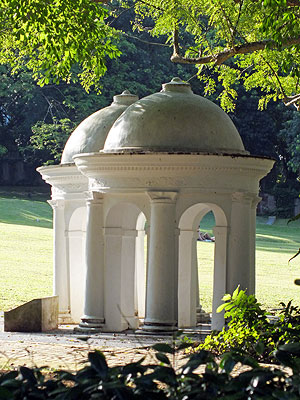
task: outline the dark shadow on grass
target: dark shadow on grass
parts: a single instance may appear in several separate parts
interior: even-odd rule
[[[33,226],[47,228],[52,228],[52,210],[47,201],[50,197],[48,193],[41,193],[29,192],[25,193],[15,192],[8,193],[0,189],[0,223]]]

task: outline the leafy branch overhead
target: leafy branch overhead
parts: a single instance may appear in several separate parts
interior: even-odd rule
[[[259,89],[260,99],[259,108],[264,108],[270,100],[281,100],[286,104],[300,108],[300,71],[299,67],[300,31],[300,0],[294,0],[136,0],[51,0],[3,0],[0,5],[0,64],[10,63],[15,71],[25,66],[33,72],[40,85],[67,80],[80,81],[87,91],[92,85],[99,89],[100,85],[99,80],[106,71],[108,59],[120,56],[120,39],[123,34],[127,38],[148,41],[147,36],[162,37],[155,44],[163,45],[163,41],[174,50],[169,57],[173,63],[194,64],[198,78],[204,83],[206,95],[222,88],[219,98],[222,107],[228,110],[233,110],[237,94],[237,82],[242,83],[248,91],[254,88]],[[118,22],[126,12],[132,17],[134,32],[123,32],[121,28],[117,29]]]
[[[225,109],[232,110],[237,96],[235,85],[236,81],[241,81],[247,89],[258,88],[262,90],[262,96],[260,102],[260,108],[264,108],[271,99],[275,100],[280,99],[287,105],[294,105],[298,110],[300,106],[300,72],[299,68],[300,60],[299,54],[300,44],[300,2],[296,0],[266,0],[262,1],[244,0],[170,0],[163,2],[159,0],[142,0],[135,2],[136,18],[136,28],[142,31],[147,22],[147,31],[154,36],[167,35],[167,40],[173,48],[171,59],[174,63],[189,64],[195,64],[198,70],[198,76],[205,84],[207,94],[214,92],[218,84],[222,84],[223,90],[220,96],[221,104]],[[150,17],[153,22],[151,29],[148,28]]]
[[[116,45],[117,33],[113,28],[107,25],[105,21],[108,16],[108,11],[102,4],[88,0],[55,0],[51,1],[31,0],[26,1],[14,0],[2,0],[0,7],[0,23],[1,27],[0,34],[0,64],[10,63],[16,72],[25,66],[33,72],[40,85],[47,84],[51,81],[57,83],[61,80],[79,80],[86,90],[106,72],[106,58],[115,58],[121,54]]]

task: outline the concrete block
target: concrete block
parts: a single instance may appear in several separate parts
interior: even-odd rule
[[[11,310],[4,312],[4,331],[9,332],[39,332],[52,330],[58,328],[58,295],[44,298],[35,299]]]

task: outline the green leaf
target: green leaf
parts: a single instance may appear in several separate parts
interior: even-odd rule
[[[255,351],[259,354],[261,355],[261,353],[262,355],[265,349],[264,343],[260,341],[258,341],[255,346]]]
[[[234,358],[233,358],[231,353],[227,353],[223,355],[220,363],[220,367],[224,372],[229,373],[232,371],[237,362],[236,362]]]
[[[36,378],[33,372],[30,368],[24,367],[20,367],[19,369],[23,379],[26,380],[27,380],[33,384],[36,384],[37,382]]]
[[[291,353],[295,355],[300,356],[300,342],[296,342],[292,343],[293,342],[285,344],[283,345],[281,345],[277,348],[281,351],[283,351]]]
[[[235,290],[232,295],[232,300],[235,300],[239,293],[240,285],[238,285],[238,286]]]
[[[231,295],[229,294],[225,294],[222,299],[224,302],[227,301],[231,300]]]
[[[154,345],[153,344],[152,348],[157,351],[162,353],[166,353],[173,354],[175,353],[175,349],[173,348],[169,345],[165,343],[158,343]]]
[[[223,304],[219,306],[216,311],[218,313],[222,311],[223,311],[226,306],[226,304]]]
[[[171,364],[169,358],[163,353],[156,353],[155,355],[158,360],[164,363],[169,365]]]
[[[101,378],[105,378],[107,376],[108,370],[108,366],[104,354],[99,351],[94,351],[96,352],[91,352],[88,354],[88,358],[90,362],[92,367],[97,371]]]

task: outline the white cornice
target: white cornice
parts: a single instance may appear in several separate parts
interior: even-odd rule
[[[61,165],[40,167],[36,170],[42,175],[42,177],[45,181],[52,186],[52,198],[57,199],[61,198],[68,199],[80,197],[84,197],[84,193],[88,188],[88,178],[81,174],[81,173],[73,162],[72,164]]]
[[[79,170],[90,179],[90,189],[102,191],[109,191],[113,190],[122,191],[136,191],[144,190],[173,191],[192,189],[204,190],[229,191],[256,192],[259,180],[269,172],[275,162],[271,159],[246,156],[200,154],[110,154],[90,153],[77,156],[74,159]]]

